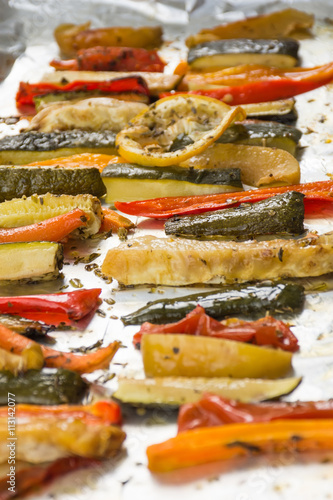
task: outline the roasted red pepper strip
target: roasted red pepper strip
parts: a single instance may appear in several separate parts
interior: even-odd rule
[[[24,109],[27,107],[34,107],[34,97],[50,94],[80,91],[86,92],[97,91],[104,93],[116,94],[123,93],[132,93],[141,94],[145,96],[149,96],[149,90],[146,83],[141,77],[134,76],[132,77],[120,78],[115,80],[98,82],[88,81],[76,81],[68,83],[64,85],[48,83],[40,83],[32,84],[21,82],[16,97],[16,102],[18,109]]]
[[[62,477],[66,474],[79,469],[100,465],[102,463],[99,460],[91,458],[73,456],[60,458],[50,464],[29,466],[15,471],[15,488],[11,490],[8,483],[9,477],[8,475],[0,479],[0,500],[8,500],[19,497],[21,498],[26,495],[31,493],[37,488],[48,485],[58,477]]]
[[[158,55],[156,50],[147,50],[143,48],[119,47],[104,47],[98,46],[79,50],[75,59],[69,60],[52,60],[50,65],[59,70],[98,71],[124,71],[163,72],[165,64]]]
[[[75,371],[78,373],[90,373],[99,369],[107,368],[115,354],[120,346],[120,342],[116,341],[108,345],[88,354],[80,355],[70,353],[61,352],[43,345],[41,347],[45,360],[45,366],[52,368],[64,368]],[[34,342],[27,338],[7,328],[0,323],[0,347],[15,354],[19,354],[29,345]]]
[[[208,427],[236,423],[243,423],[266,422],[281,419],[333,419],[333,400],[321,401],[295,402],[291,403],[287,402],[271,402],[257,404],[243,403],[223,398],[217,395],[209,394],[205,394],[200,401],[183,405],[180,409],[178,419],[178,432],[182,432],[201,427]]]
[[[166,197],[147,200],[127,202],[115,202],[116,208],[122,212],[132,215],[163,219],[168,218],[174,215],[187,215],[201,213],[209,211],[237,206],[241,203],[248,203],[260,201],[285,192],[294,191],[300,192],[304,194],[305,216],[311,215],[324,216],[333,215],[333,181],[320,181],[310,183],[272,188],[259,189],[233,193],[226,193],[206,195],[201,195],[189,197]]]
[[[142,335],[152,333],[199,335],[226,339],[244,342],[250,342],[257,345],[268,345],[280,348],[284,350],[294,352],[298,350],[299,348],[297,339],[286,324],[269,316],[256,321],[248,322],[236,319],[229,319],[223,322],[219,322],[206,314],[204,308],[199,305],[184,318],[177,323],[173,323],[162,325],[155,325],[148,322],[144,322],[139,332],[134,335],[133,342],[136,347],[140,346]]]
[[[327,84],[331,82],[333,78],[333,62],[318,68],[317,71],[311,71],[310,75],[300,73],[297,78],[287,77],[278,77],[274,76],[270,79],[246,83],[242,85],[232,86],[227,86],[211,89],[194,90],[185,93],[207,96],[221,100],[230,105],[238,105],[263,102],[285,99],[310,91]],[[160,95],[160,98],[166,97],[174,93],[167,92]]]
[[[0,297],[0,313],[18,315],[30,319],[34,319],[36,314],[40,320],[40,314],[53,314],[58,315],[64,319],[76,320],[80,320],[92,311],[101,302],[99,296],[102,290],[99,287],[94,289],[82,289],[65,293],[37,295],[5,297]]]

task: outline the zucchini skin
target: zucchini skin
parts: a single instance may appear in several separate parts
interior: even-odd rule
[[[171,180],[184,181],[197,184],[228,185],[242,189],[241,176],[240,169],[236,168],[224,169],[198,169],[175,166],[163,167],[150,167],[133,164],[111,164],[104,168],[101,178],[106,177],[147,180]]]
[[[81,402],[88,389],[88,384],[75,372],[63,369],[59,369],[52,372],[47,372],[35,370],[29,370],[22,376],[16,376],[7,371],[0,371],[0,405],[8,405],[8,392],[15,394],[15,399],[17,404],[55,405],[62,404],[75,404]]]
[[[175,216],[167,220],[165,224],[165,233],[168,235],[199,238],[203,237],[218,236],[247,238],[259,235],[278,234],[301,235],[304,231],[304,194],[292,191],[252,204],[244,203],[235,208],[224,209],[193,216]]]
[[[204,308],[207,314],[218,320],[228,316],[243,315],[264,314],[268,311],[272,313],[288,313],[301,311],[304,303],[304,289],[301,285],[285,283],[272,284],[252,285],[245,286],[236,285],[217,290],[189,295],[174,299],[157,300],[132,313],[121,318],[125,325],[134,325],[141,324],[147,321],[155,324],[172,323],[183,318],[199,304]]]
[[[244,122],[235,124],[228,128],[216,142],[223,143],[230,143],[249,144],[261,146],[278,147],[275,141],[281,140],[280,145],[283,140],[290,141],[296,146],[299,143],[302,133],[299,129],[284,124],[271,121],[246,121]]]
[[[98,197],[102,197],[106,193],[106,189],[103,183],[98,168],[80,168],[34,167],[22,167],[6,166],[0,168],[0,202],[24,196],[28,197],[34,194],[40,195],[50,193],[57,195],[65,194],[67,195],[90,194]]]
[[[37,132],[26,132],[16,135],[3,137],[0,141],[0,151],[50,151],[62,148],[96,148],[115,147],[115,133],[111,131],[93,132],[78,130],[45,133]]]
[[[200,58],[212,56],[220,54],[275,54],[288,55],[298,60],[298,52],[299,44],[296,40],[288,38],[274,39],[252,39],[240,38],[238,39],[230,39],[207,42],[197,45],[189,50],[188,59],[189,64]]]

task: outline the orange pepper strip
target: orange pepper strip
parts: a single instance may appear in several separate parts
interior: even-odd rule
[[[298,420],[278,420],[270,422],[232,424],[218,427],[202,428],[182,433],[162,443],[149,446],[147,450],[148,466],[151,471],[159,473],[172,471],[178,469],[217,461],[228,460],[239,457],[258,455],[264,453],[319,451],[333,450],[333,419],[318,419]]]
[[[103,217],[100,229],[100,232],[116,231],[121,228],[130,229],[135,227],[135,225],[132,221],[127,218],[108,208],[102,208]]]
[[[0,243],[21,242],[43,241],[58,242],[63,240],[79,227],[86,226],[87,217],[82,209],[74,209],[72,211],[31,225],[6,229],[0,229]]]
[[[98,168],[100,172],[110,163],[126,163],[126,160],[118,156],[102,154],[83,153],[66,157],[62,157],[36,162],[31,163],[26,166],[50,166],[55,165],[65,167],[83,167],[87,168],[92,167]]]
[[[90,373],[98,369],[107,368],[115,354],[120,346],[120,342],[116,341],[89,354],[79,355],[57,351],[46,346],[41,346],[45,361],[46,366],[52,368],[65,368],[80,373]],[[0,347],[16,354],[20,354],[32,341],[0,324]]]

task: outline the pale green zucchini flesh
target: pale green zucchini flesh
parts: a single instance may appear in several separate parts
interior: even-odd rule
[[[158,377],[154,378],[135,379],[133,378],[118,378],[118,389],[112,396],[122,403],[138,406],[152,407],[160,405],[171,406],[177,407],[183,404],[196,402],[201,399],[202,395],[207,392],[218,395],[225,398],[237,400],[243,402],[257,402],[276,398],[290,393],[298,386],[301,381],[301,377],[293,377],[274,380],[258,379],[235,379],[223,377],[219,378],[189,377]]]
[[[0,281],[11,282],[23,282],[48,281],[59,277],[59,271],[62,267],[63,261],[63,250],[61,244],[48,242],[30,242],[26,243],[4,243],[0,244]]]
[[[47,193],[39,196],[35,194],[29,197],[16,198],[0,203],[0,228],[8,228],[24,226],[38,223],[44,220],[64,214],[78,208],[84,211],[88,217],[87,223],[87,227],[82,227],[72,233],[72,236],[83,238],[96,234],[100,230],[102,213],[99,199],[91,195],[84,194],[75,196],[69,195],[55,195]]]
[[[240,177],[240,170],[236,168],[226,169],[201,169],[185,168],[177,166],[163,167],[148,167],[132,164],[110,164],[102,171],[102,179],[107,189],[106,202],[111,204],[115,201],[128,201],[152,198],[174,196],[191,196],[199,194],[208,194],[238,191],[243,189]]]

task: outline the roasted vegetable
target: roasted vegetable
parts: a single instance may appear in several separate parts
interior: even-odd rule
[[[286,125],[275,122],[267,121],[261,121],[247,120],[243,122],[235,124],[228,128],[217,141],[217,143],[229,143],[259,146],[264,147],[273,147],[285,150],[294,156],[296,152],[296,148],[301,137],[302,133],[299,129]]]
[[[301,239],[293,240],[276,239],[269,241],[248,241],[244,242],[226,241],[200,241],[188,239],[158,238],[151,236],[145,236],[122,243],[117,247],[109,250],[102,266],[102,272],[106,275],[115,279],[125,285],[153,284],[158,285],[182,286],[199,283],[231,283],[281,278],[320,276],[328,273],[333,272],[333,232],[321,235],[310,234]]]
[[[158,218],[167,218],[178,214],[183,215],[187,215],[225,208],[225,207],[236,206],[240,203],[251,203],[272,197],[285,192],[296,191],[304,194],[305,216],[307,217],[313,214],[317,217],[325,216],[325,212],[330,216],[332,215],[333,181],[320,181],[316,182],[273,188],[259,189],[237,193],[233,193],[232,197],[228,194],[207,195],[192,197],[159,198],[150,200],[126,203],[116,202],[117,208],[123,212],[133,215],[140,216]],[[326,202],[326,211],[324,205]]]
[[[222,339],[186,335],[168,334],[152,334],[143,336],[141,348],[145,373],[148,377],[178,376],[193,377],[221,377],[242,378],[278,378],[287,375],[291,368],[292,353],[285,351]]]
[[[230,169],[203,169],[183,168],[176,165],[162,168],[158,167],[149,167],[133,164],[120,163],[118,164],[111,164],[104,169],[102,173],[102,179],[107,189],[106,203],[114,203],[115,200],[124,201],[129,201],[143,199],[150,197],[156,197],[174,195],[177,193],[185,196],[197,193],[208,193],[238,191],[243,189],[240,177],[240,170],[232,168]]]
[[[283,79],[296,80],[300,82],[309,82],[317,79],[331,69],[332,63],[322,65],[309,68],[297,67],[287,69],[255,64],[245,64],[227,68],[216,71],[200,73],[196,73],[192,72],[186,75],[181,84],[180,90],[188,90],[211,89],[217,88],[223,86],[237,86],[260,81],[266,82]]]
[[[102,95],[121,99],[149,103],[149,90],[145,81],[140,76],[132,76],[130,77],[120,78],[109,81],[101,81],[97,82],[89,81],[84,81],[80,78],[76,81],[64,84],[55,84],[43,82],[32,84],[21,82],[16,97],[16,103],[17,107],[21,112],[28,113],[34,113],[35,109],[34,97],[40,96],[61,94],[71,96],[70,98],[76,98],[77,92],[83,92],[88,97]]]
[[[41,371],[30,369],[24,375],[14,376],[10,372],[0,371],[0,405],[4,405],[8,404],[8,391],[15,395],[16,404],[23,404],[21,403],[32,404],[54,405],[63,404],[76,404],[81,402],[88,389],[88,384],[75,372],[64,369]]]
[[[152,472],[164,472],[205,463],[231,459],[265,453],[278,453],[286,450],[290,453],[297,455],[301,452],[333,450],[333,419],[319,419],[299,420],[298,419],[249,424],[245,423],[201,429],[180,433],[177,437],[156,445],[147,447],[148,466]]]
[[[105,82],[127,78],[133,78],[133,73],[127,72],[99,71],[72,71],[56,71],[44,74],[41,80],[46,83],[51,83],[59,85],[66,83],[71,83],[79,81],[92,82]],[[148,87],[150,95],[157,96],[160,92],[164,92],[174,90],[183,77],[180,75],[159,73],[143,72],[139,72],[135,71],[135,76],[140,77],[145,81]]]
[[[19,355],[12,353],[0,348],[0,371],[6,371],[9,377],[15,375],[20,372],[24,372],[35,369],[40,370],[44,364],[44,357],[41,348],[38,344],[31,342]],[[2,398],[4,402],[0,404],[8,404],[8,392],[10,392],[9,388],[6,384],[0,385],[3,389],[6,396]],[[0,379],[1,381],[1,374]]]
[[[235,208],[224,209],[193,216],[175,216],[165,222],[165,234],[200,239],[216,238],[220,236],[230,238],[238,238],[249,239],[254,236],[271,234],[278,235],[299,235],[304,233],[304,195],[295,191],[291,191],[251,204],[244,203]]]
[[[126,126],[131,119],[142,111],[147,109],[147,105],[137,102],[124,101],[107,97],[94,97],[96,98],[84,99],[77,101],[62,101],[47,105],[34,116],[26,130],[35,130],[46,133],[56,131],[76,129],[94,131],[99,132],[105,130],[109,130],[116,133]]]
[[[156,50],[147,50],[143,48],[119,47],[110,47],[97,46],[86,49],[82,49],[78,51],[75,59],[62,61],[60,60],[52,60],[50,64],[57,70],[102,71],[127,71],[134,72],[138,71],[149,72],[163,72],[165,64],[160,58]]]
[[[0,229],[0,243],[21,242],[46,241],[55,242],[63,242],[68,240],[68,238],[73,237],[73,233],[74,231],[86,226],[87,217],[84,211],[80,209],[74,209],[74,210],[58,216],[31,225],[5,229]]]
[[[48,193],[63,195],[62,194],[74,196],[80,194],[90,194],[98,197],[102,197],[106,191],[99,172],[98,168],[74,168],[38,167],[16,166],[4,166],[0,168],[0,202],[23,196],[42,195]]]
[[[241,179],[244,184],[258,187],[272,185],[282,185],[297,184],[300,180],[300,167],[298,161],[291,154],[284,150],[267,147],[250,146],[239,144],[221,144],[215,143],[198,155],[193,156],[180,165],[184,167],[207,168],[240,168],[241,172]]]
[[[20,444],[16,449],[16,459],[36,463],[51,461],[63,456],[76,455],[91,458],[108,458],[116,454],[125,438],[125,433],[118,427],[113,424],[108,415],[108,405],[114,414],[113,407],[117,405],[106,401],[86,406],[70,406],[66,405],[52,406],[16,405],[15,410],[15,417],[16,423],[15,436]],[[3,443],[8,433],[8,419],[10,407],[0,408],[0,438]],[[0,462],[7,462],[8,456],[8,451],[7,447],[0,450]],[[98,408],[102,403],[102,409]]]
[[[101,225],[102,213],[100,201],[97,198],[87,194],[74,196],[70,195],[53,195],[47,192],[44,196],[33,195],[29,197],[16,198],[0,203],[0,228],[13,228],[42,222],[43,221],[66,213],[78,208],[84,212],[87,217],[86,226],[81,228],[73,234],[78,237],[87,237],[98,232]]]
[[[246,423],[263,422],[284,419],[317,419],[333,418],[333,401],[324,401],[284,402],[274,402],[258,404],[245,403],[221,397],[211,394],[205,394],[200,401],[194,404],[184,405],[180,410],[178,421],[178,432],[182,432],[200,427],[206,427],[224,425],[234,423]]]
[[[113,27],[90,29],[90,21],[81,25],[69,24],[61,24],[55,29],[54,34],[56,40],[62,53],[66,56],[73,56],[80,49],[99,46],[122,47],[140,47],[148,49],[157,48],[162,44],[162,29],[160,26],[150,27],[141,27],[137,28],[129,27]]]
[[[240,38],[245,37],[253,39],[262,38],[284,37],[290,35],[299,30],[306,30],[312,27],[314,20],[314,16],[310,14],[291,8],[285,9],[266,14],[252,17],[241,20],[217,26],[213,28],[204,28],[196,35],[191,35],[186,41],[187,46],[191,47],[203,42],[221,39]]]
[[[176,334],[197,335],[251,343],[256,345],[277,347],[286,351],[296,352],[299,348],[297,339],[290,329],[287,324],[272,317],[267,316],[256,321],[248,322],[235,318],[231,318],[220,322],[206,314],[202,306],[198,305],[195,309],[190,312],[185,318],[175,323],[159,324],[154,324],[146,322],[142,325],[140,331],[133,336],[133,345],[139,348],[144,335],[149,334]]]
[[[291,393],[299,384],[301,379],[296,377],[273,380],[257,379],[214,378],[180,377],[161,377],[157,378],[148,378],[142,379],[118,378],[118,389],[112,396],[122,403],[129,404],[135,406],[144,406],[153,407],[162,405],[176,407],[186,403],[192,403],[200,399],[207,392],[234,399],[245,402],[253,402],[276,398]]]
[[[66,324],[67,320],[73,320],[77,321],[94,311],[101,302],[99,296],[101,292],[100,288],[82,289],[69,292],[64,292],[53,294],[27,295],[8,297],[0,297],[0,313],[5,314],[16,314],[26,318],[43,322],[47,324],[54,324],[57,326],[62,323]]]
[[[280,283],[279,284],[245,285],[235,285],[217,290],[187,295],[174,299],[167,299],[150,302],[142,308],[121,318],[125,325],[141,324],[147,321],[154,323],[176,322],[184,317],[196,308],[199,303],[209,315],[216,319],[221,319],[228,316],[245,315],[262,315],[267,312],[274,313],[283,313],[298,312],[302,309],[304,301],[304,290],[301,285]]]
[[[6,281],[10,282],[14,281],[32,282],[45,280],[46,281],[59,278],[59,271],[62,267],[63,261],[63,252],[62,247],[59,243],[45,242],[29,242],[27,243],[4,243],[0,244],[0,257],[1,261],[0,276],[0,281]]]
[[[258,39],[254,40],[246,38],[233,38],[235,39],[221,40],[201,43],[190,49],[188,55],[188,63],[192,70],[207,71],[213,71],[223,67],[235,66],[245,64],[258,64],[283,68],[293,67],[297,63],[299,43],[293,39]]]
[[[224,101],[230,105],[240,105],[285,99],[311,91],[331,82],[333,78],[333,62],[313,69],[306,73],[293,77],[291,72],[289,76],[275,76],[262,80],[246,82],[242,84],[234,86],[222,86],[215,88],[192,90],[188,91],[187,94],[194,95],[200,95],[209,97]],[[160,98],[169,96],[171,93],[165,92],[160,94]],[[180,93],[184,94],[184,91]]]
[[[99,349],[97,351],[82,355],[78,355],[71,353],[66,353],[55,350],[43,345],[41,347],[45,360],[45,366],[51,368],[64,368],[81,373],[90,373],[96,370],[109,367],[110,362],[120,346],[120,342],[116,341],[107,346]],[[0,347],[15,354],[20,354],[25,348],[31,344],[36,343],[14,332],[0,324]]]
[[[242,107],[246,114],[248,118],[255,119],[266,120],[283,123],[284,124],[290,124],[294,123],[297,119],[298,115],[295,106],[295,99],[293,98],[288,99],[272,101],[257,103],[247,104],[243,104]]]
[[[102,212],[103,214],[103,218],[100,230],[101,232],[116,231],[123,228],[127,230],[135,228],[135,224],[130,220],[126,218],[114,211],[108,208],[103,207]]]
[[[115,136],[114,132],[108,131],[88,133],[88,131],[72,130],[74,131],[54,132],[48,134],[33,132],[27,132],[14,136],[6,136],[0,140],[0,162],[3,166],[5,164],[24,165],[33,162],[88,152],[91,153],[103,153],[111,155],[116,154],[115,143]]]
[[[241,108],[232,108],[216,100],[177,95],[160,100],[150,106],[148,111],[141,114],[134,118],[128,127],[124,129],[117,135],[116,144],[120,155],[130,162],[148,166],[170,166],[184,161],[195,154],[199,154],[207,149],[234,121],[245,119],[245,114]],[[187,144],[178,146],[176,142],[185,135],[187,136]]]
[[[125,161],[121,157],[114,155],[87,153],[81,154],[75,154],[70,156],[60,157],[55,157],[55,158],[42,161],[38,161],[30,163],[26,166],[56,166],[69,167],[73,168],[80,167],[88,168],[93,167],[98,168],[100,172],[110,163],[122,163]]]
[[[34,340],[44,341],[53,343],[55,340],[47,335],[51,328],[50,326],[40,323],[37,321],[30,320],[21,317],[17,315],[12,315],[0,314],[0,323],[4,326],[18,333]]]

